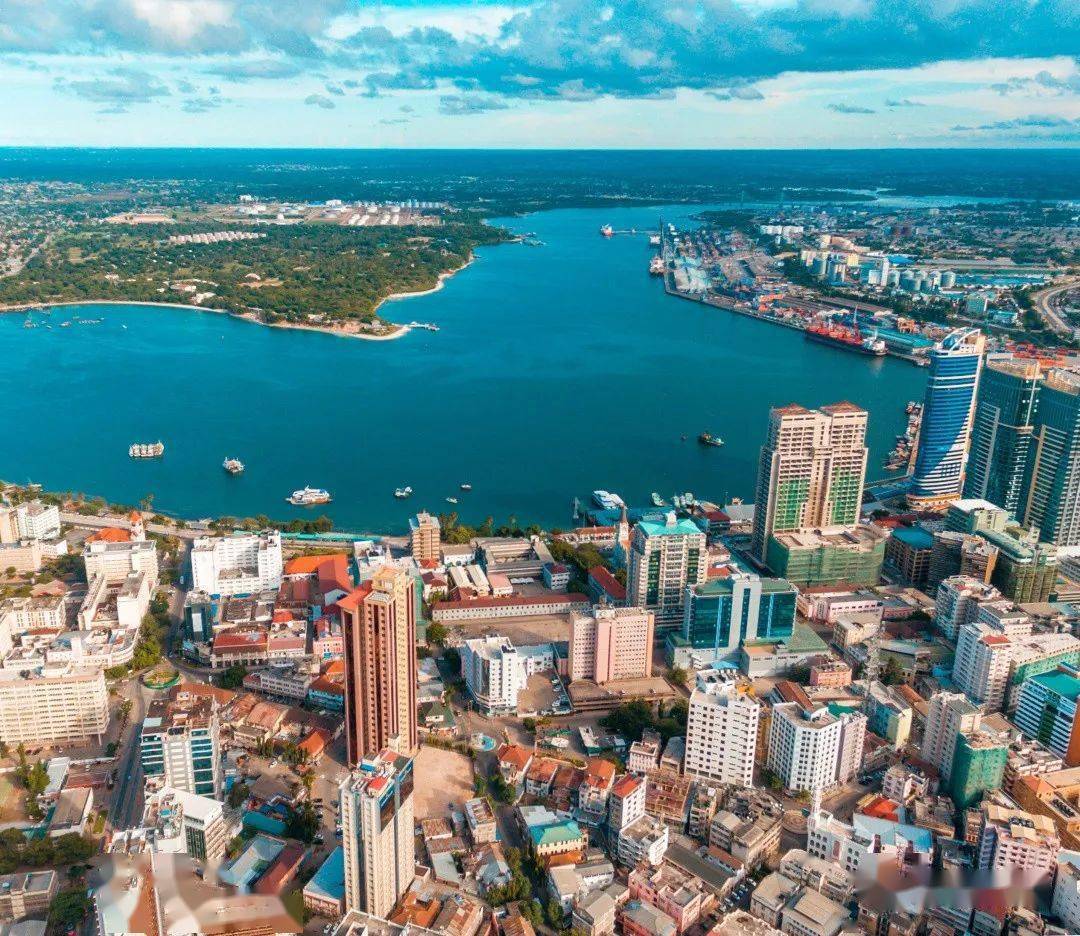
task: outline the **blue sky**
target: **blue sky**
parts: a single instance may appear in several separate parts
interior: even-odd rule
[[[748,148],[752,147],[1059,146],[1080,143],[1080,0],[537,0],[533,2],[314,0],[4,0],[0,21],[0,145]]]

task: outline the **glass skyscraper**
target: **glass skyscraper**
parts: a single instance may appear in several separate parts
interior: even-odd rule
[[[1055,369],[1049,373],[1040,391],[1038,408],[1034,420],[1033,448],[1028,466],[1023,521],[1026,526],[1038,527],[1041,541],[1062,546],[1080,545],[1080,373]]]
[[[991,358],[987,359],[980,378],[971,435],[971,444],[963,491],[965,497],[984,499],[1005,510],[1011,518],[1017,519],[1023,509],[1025,477],[1028,469],[1041,374],[1038,362],[1008,358]]]
[[[715,650],[718,656],[735,652],[744,641],[763,640],[785,640],[791,637],[795,615],[797,591],[791,583],[782,579],[764,578],[754,575],[737,573],[726,577],[712,579],[689,589],[684,619],[683,638],[696,650]]]
[[[985,340],[979,330],[956,330],[944,338],[930,353],[929,377],[925,398],[910,499],[915,506],[930,506],[946,502],[959,496],[962,492],[976,394],[980,373]]]

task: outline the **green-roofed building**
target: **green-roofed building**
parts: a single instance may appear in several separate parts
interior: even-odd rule
[[[1040,741],[1056,755],[1073,766],[1080,762],[1080,726],[1077,722],[1077,701],[1080,696],[1080,680],[1072,667],[1063,667],[1054,671],[1036,675],[1026,680],[1021,686],[1014,722],[1026,737]]]
[[[744,573],[735,573],[688,588],[682,636],[694,650],[712,651],[717,658],[735,655],[742,642],[760,640],[785,640],[791,636],[795,618],[797,591],[791,583],[782,579],[766,578]]]
[[[629,554],[626,592],[628,605],[646,608],[654,612],[656,633],[679,628],[683,623],[686,590],[705,581],[707,569],[706,535],[692,519],[680,518],[670,511],[661,521],[643,520],[634,527]]]

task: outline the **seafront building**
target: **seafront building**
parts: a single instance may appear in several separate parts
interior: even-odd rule
[[[791,583],[783,579],[763,578],[755,574],[733,573],[688,588],[681,636],[694,650],[711,652],[715,659],[734,659],[743,642],[759,640],[784,640],[792,636],[798,591]]]
[[[972,426],[970,453],[963,491],[964,497],[983,499],[1002,508],[1012,519],[1017,519],[1024,504],[1024,490],[1030,455],[1042,373],[1038,362],[990,355],[987,359],[980,377]]]
[[[195,540],[191,552],[191,561],[193,588],[212,596],[232,596],[277,589],[281,586],[283,575],[283,564],[281,536],[276,530],[252,534],[244,533],[218,537],[201,537]]]
[[[771,409],[768,434],[759,459],[751,550],[760,563],[768,566],[770,540],[778,534],[812,530],[852,530],[858,523],[868,454],[865,439],[868,415],[865,410],[850,403],[843,402],[813,410],[795,404]]]
[[[441,530],[439,519],[426,511],[422,511],[409,520],[409,537],[410,551],[413,558],[418,563],[440,560]]]
[[[388,748],[410,756],[418,747],[416,633],[416,589],[411,575],[402,568],[386,564],[377,570],[371,579],[337,602],[343,629],[345,671],[345,729],[348,764],[354,766]]]
[[[358,910],[386,920],[415,877],[414,783],[413,760],[385,750],[374,757],[362,759],[357,770],[342,780],[339,790],[339,800],[345,875],[345,911]]]
[[[1080,546],[1080,372],[1052,369],[1040,390],[1038,407],[1034,420],[1033,451],[1030,458],[1026,481],[1026,500],[1023,506],[1023,521],[1026,526],[1038,528],[1041,541],[1061,546]]]
[[[943,505],[960,496],[963,490],[972,423],[985,343],[983,334],[978,329],[962,329],[952,332],[931,350],[928,382],[924,400],[921,427],[909,501],[914,507],[927,508]]]
[[[677,519],[674,512],[668,512],[661,521],[641,521],[634,527],[630,548],[627,581],[627,605],[645,608],[655,614],[655,626],[658,632],[672,629],[682,624],[687,587],[705,582],[707,570],[706,535],[691,519]]]

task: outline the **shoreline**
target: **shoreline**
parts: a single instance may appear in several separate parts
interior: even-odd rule
[[[144,300],[109,299],[83,299],[48,302],[30,302],[0,305],[0,314],[24,312],[35,310],[78,306],[123,305],[192,310],[224,315],[264,327],[322,333],[338,337],[378,342],[392,341],[403,337],[413,330],[411,325],[399,323],[385,323],[392,329],[384,333],[369,333],[343,326],[282,321],[278,322],[265,322],[254,312],[240,312],[224,308],[196,305],[190,303]],[[471,253],[468,259],[457,268],[441,272],[435,285],[427,289],[417,291],[393,293],[379,300],[372,311],[376,315],[384,303],[401,301],[433,294],[443,289],[447,280],[468,267],[476,260],[475,253]]]

